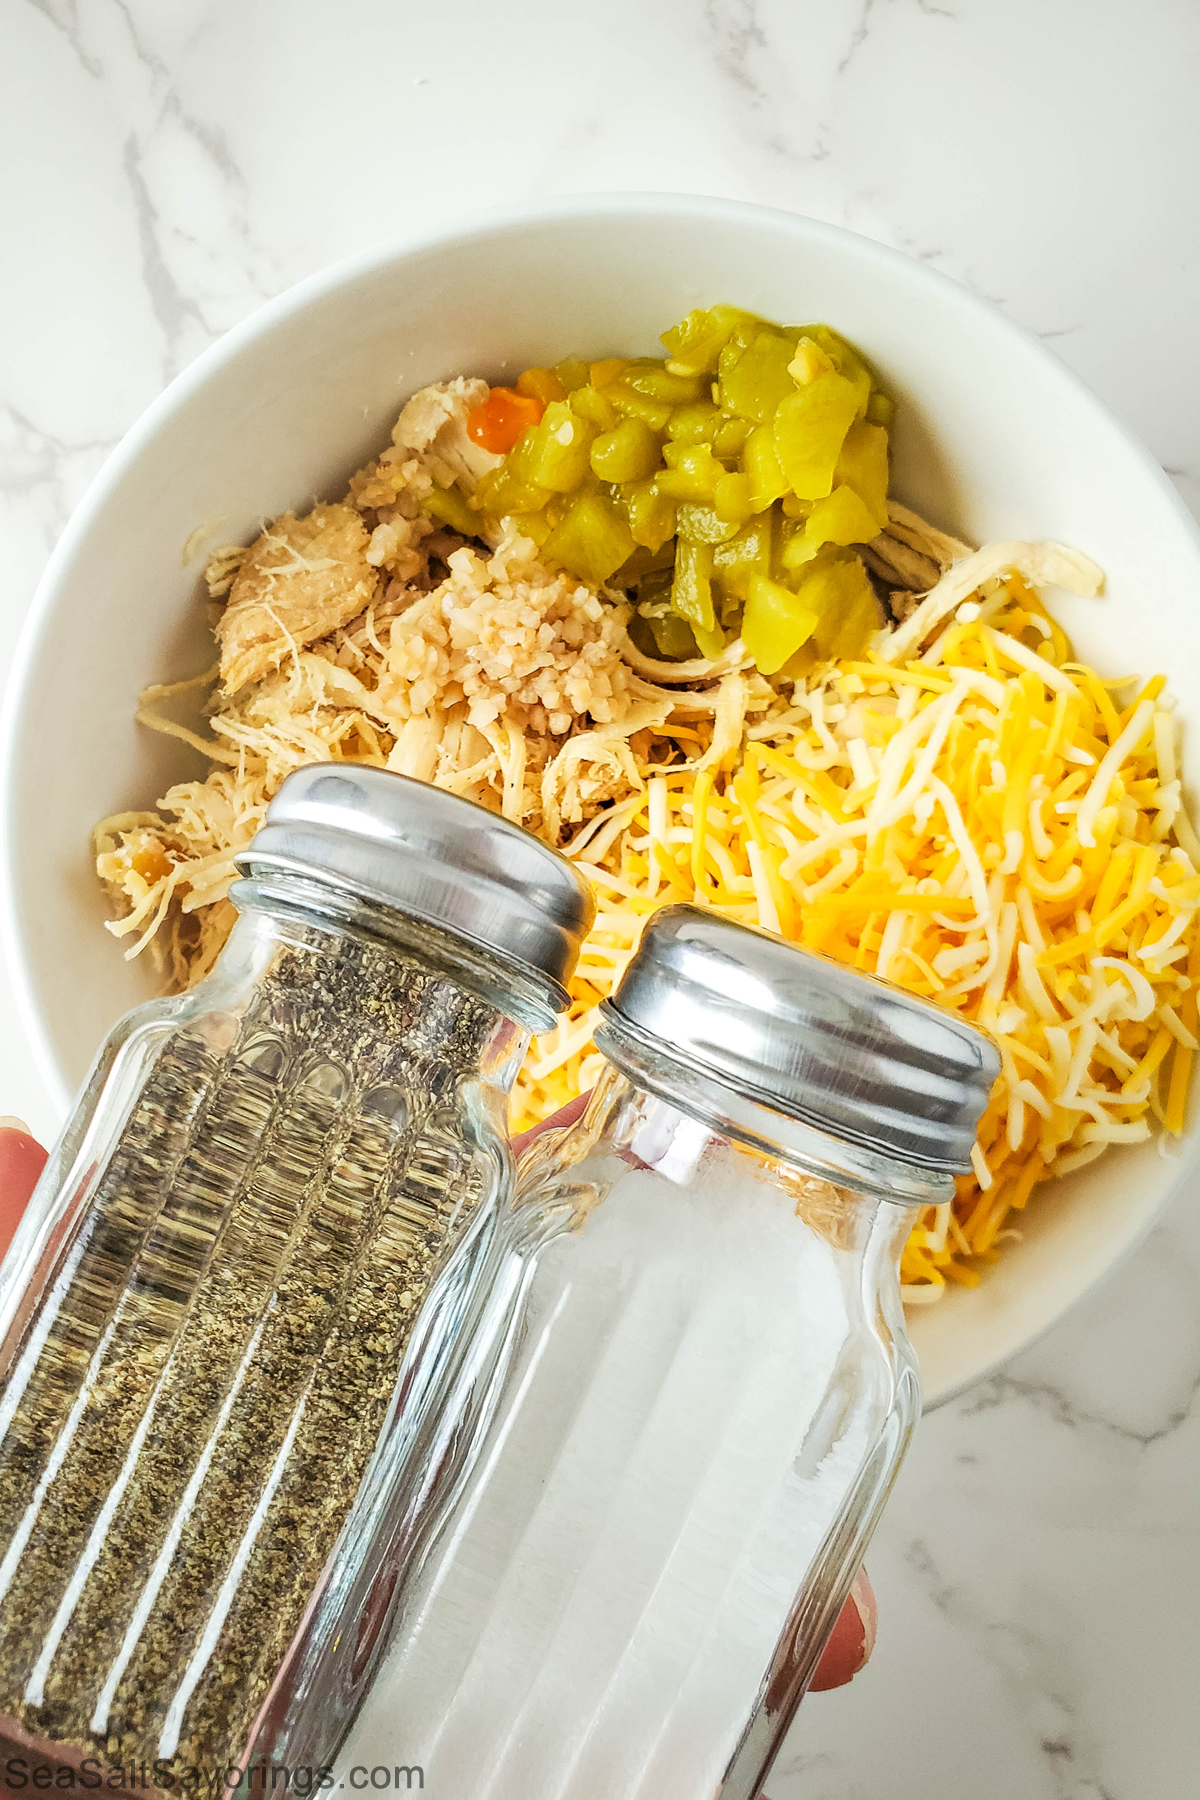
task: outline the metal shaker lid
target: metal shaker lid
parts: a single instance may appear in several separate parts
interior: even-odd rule
[[[944,1174],[968,1173],[977,1126],[1001,1063],[990,1039],[960,1019],[889,984],[692,905],[677,905],[653,915],[613,999],[604,1005],[604,1040],[630,1033],[661,1058],[801,1123],[899,1161]]]
[[[568,1004],[565,987],[595,913],[591,890],[572,864],[519,827],[475,803],[391,771],[370,766],[315,764],[291,773],[268,808],[265,822],[248,846],[233,859],[242,875],[255,878],[281,873],[313,880],[451,933],[532,980],[549,1010],[546,1025]]]

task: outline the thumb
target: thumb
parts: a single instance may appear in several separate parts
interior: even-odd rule
[[[22,1121],[11,1117],[0,1117],[0,1256],[6,1251],[47,1159],[47,1153],[33,1138]]]
[[[809,1688],[809,1692],[818,1692],[844,1685],[854,1677],[869,1659],[875,1643],[877,1616],[876,1599],[865,1569],[860,1569],[826,1647]]]

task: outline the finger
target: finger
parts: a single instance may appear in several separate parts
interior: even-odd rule
[[[810,1692],[826,1691],[846,1684],[864,1667],[874,1647],[877,1623],[877,1603],[865,1569],[860,1569],[810,1685]]]
[[[0,1256],[6,1251],[48,1155],[36,1142],[21,1121],[13,1118],[0,1118]]]
[[[591,1090],[570,1101],[548,1118],[512,1139],[513,1154],[517,1157],[539,1136],[548,1130],[571,1125],[581,1117],[591,1097]]]

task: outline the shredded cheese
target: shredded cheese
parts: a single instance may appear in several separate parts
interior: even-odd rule
[[[649,908],[683,899],[762,925],[952,1008],[996,1035],[1004,1063],[966,1176],[943,1223],[926,1208],[901,1261],[905,1301],[924,1304],[954,1284],[973,1286],[1041,1182],[1085,1166],[1108,1145],[1144,1140],[1158,1115],[1170,1134],[1181,1131],[1188,1073],[1198,1039],[1200,872],[1163,809],[1177,805],[1175,743],[1150,685],[1121,713],[1094,672],[1067,662],[1070,648],[1027,587],[1012,579],[1000,609],[955,623],[936,656],[901,665],[878,658],[821,671],[718,758],[656,771],[602,865],[631,884]],[[572,1016],[581,1031],[632,955],[645,913],[603,892],[597,929],[615,950],[602,969],[588,957],[576,981]],[[571,1023],[550,1035],[555,1050],[527,1066],[518,1086],[519,1124],[547,1115],[593,1078],[594,1051],[556,1054],[571,1038]]]

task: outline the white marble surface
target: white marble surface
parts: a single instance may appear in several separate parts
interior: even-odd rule
[[[219,333],[296,278],[368,242],[509,197],[615,187],[692,189],[761,200],[845,224],[936,264],[1047,340],[1144,439],[1200,511],[1200,111],[1200,10],[1193,0],[700,0],[441,0],[439,5],[325,0],[0,0],[0,242],[0,674],[55,534],[110,447],[166,380]],[[1197,1526],[1200,1222],[1186,1198],[1117,1278],[1004,1374],[925,1421],[871,1557],[882,1617],[875,1664],[849,1691],[808,1701],[772,1785],[774,1800],[1181,1800],[1197,1792],[1200,1562]],[[0,1042],[0,1105],[48,1133],[56,1125],[19,1040]]]

